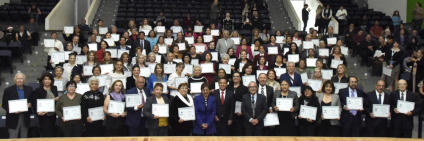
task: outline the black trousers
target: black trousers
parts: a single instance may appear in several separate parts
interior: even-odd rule
[[[220,119],[220,121],[216,122],[215,121],[216,129],[217,131],[215,135],[220,136],[229,136],[230,134],[230,126],[228,124],[228,120]]]
[[[233,122],[230,128],[231,130],[231,135],[234,136],[243,136],[245,135],[244,132],[243,120],[243,116],[239,116],[235,115]]]
[[[322,20],[323,24],[323,32],[324,30],[326,31],[322,33],[328,33],[328,30],[329,24],[331,20],[331,19],[326,20],[328,19],[324,19]]]
[[[99,137],[103,136],[104,131],[102,127],[103,120],[99,120],[101,121],[95,121],[91,123],[86,123],[85,126],[86,131],[85,136],[90,137]]]
[[[300,123],[298,126],[299,130],[299,135],[302,136],[314,136],[316,135],[316,131],[317,127],[316,125],[305,124]]]
[[[307,26],[308,20],[303,20],[304,26],[303,31],[305,31]],[[311,32],[311,34],[312,34],[312,33]]]
[[[125,136],[126,132],[125,130],[127,130],[123,127],[119,128],[113,129],[106,129],[105,136]]]
[[[386,127],[376,126],[372,126],[368,125],[366,126],[367,132],[367,137],[386,137]]]
[[[354,116],[352,115],[350,115],[348,121],[344,122],[341,126],[342,126],[342,136],[345,137],[359,137],[360,135],[360,130],[362,123],[362,119]],[[361,115],[357,115],[355,116],[359,116]]]
[[[43,116],[38,116],[40,126],[42,135],[42,137],[55,137],[55,127],[56,119],[56,115],[47,116],[45,115]]]
[[[258,128],[254,126],[250,127],[245,127],[245,135],[248,136],[262,136],[263,134],[263,128]]]
[[[148,131],[146,127],[145,129],[145,124],[146,118],[144,117],[143,116],[140,120],[140,122],[138,126],[133,126],[135,127],[129,126],[129,136],[146,136],[148,135]]]
[[[71,120],[73,121],[69,121],[65,122],[61,121],[60,126],[61,129],[65,137],[81,137],[82,135],[82,121],[80,120]]]

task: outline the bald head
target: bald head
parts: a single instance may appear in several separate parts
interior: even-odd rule
[[[138,89],[142,89],[145,85],[145,78],[143,77],[138,77],[136,81],[136,86]]]

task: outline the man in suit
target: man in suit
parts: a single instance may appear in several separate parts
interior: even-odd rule
[[[304,24],[304,25],[303,31],[307,30],[306,29],[309,15],[310,9],[306,9],[308,8],[308,4],[304,4],[304,8],[302,10],[302,20]]]
[[[421,109],[420,105],[419,104],[419,96],[415,93],[406,90],[407,86],[407,82],[403,79],[398,81],[398,84],[399,90],[392,91],[390,94],[391,98],[390,102],[391,108],[392,117],[391,120],[391,125],[393,132],[393,137],[399,137],[410,138],[412,137],[413,121],[413,116],[417,115]],[[407,101],[415,103],[414,108],[414,109],[405,113],[400,113],[398,110],[398,101]]]
[[[142,96],[142,104],[139,105],[134,107],[130,107],[126,108],[127,110],[126,125],[130,126],[129,127],[129,135],[132,136],[146,136],[148,135],[148,131],[145,127],[145,123],[146,119],[142,113],[144,109],[144,105],[147,100],[147,98],[151,96],[149,88],[145,87],[145,78],[143,77],[139,77],[136,81],[136,87],[130,89],[126,91],[126,94],[141,94]]]
[[[174,53],[170,52],[167,54],[167,59],[165,63],[168,64],[176,64],[178,63],[172,60],[176,57],[175,56]]]
[[[181,47],[179,47],[180,49],[179,53],[184,54],[187,52],[190,47],[188,43],[183,37],[183,33],[182,32],[178,32],[180,33],[177,33],[177,39],[173,41],[170,47],[169,46],[169,51],[173,51],[173,47],[176,46],[180,46],[177,44],[184,43],[185,47],[185,49],[183,50],[181,50]]]
[[[267,104],[268,109],[270,108],[272,108],[272,102],[274,94],[274,90],[273,87],[266,85],[267,79],[267,75],[265,73],[261,73],[260,75],[259,73],[258,81],[259,83],[257,92],[260,96],[261,95],[265,96]],[[264,136],[272,136],[273,134],[272,129],[269,127],[264,127]],[[268,112],[270,110],[267,110],[267,111]]]
[[[295,66],[294,62],[288,62],[287,65],[287,73],[282,74],[280,77],[279,83],[280,83],[284,80],[288,81],[290,86],[300,86],[302,87],[303,85],[302,80],[300,74],[294,72]]]
[[[151,52],[150,43],[149,41],[145,40],[145,34],[144,32],[140,32],[138,35],[138,39],[135,41],[134,42],[133,46],[131,48],[130,53],[129,53],[131,58],[135,56],[136,50],[134,50],[138,47],[140,47],[144,50],[145,48],[146,54],[146,55],[150,53]]]
[[[80,53],[83,46],[82,42],[81,44],[80,41],[80,36],[76,35],[74,35],[72,39],[73,52],[74,51],[78,51],[76,52]],[[83,40],[82,38],[81,40]]]
[[[326,42],[327,47],[331,48],[336,44],[328,44],[328,43],[327,39],[330,38],[336,38],[338,42],[338,38],[337,36],[333,34],[333,27],[331,26],[329,26],[327,30],[328,31],[328,35],[325,35],[321,37],[321,40],[324,40],[325,44]]]
[[[32,101],[32,94],[33,90],[32,87],[24,85],[25,81],[25,75],[21,73],[17,73],[15,76],[14,80],[15,84],[9,87],[4,90],[2,102],[2,106],[6,112],[6,126],[8,129],[9,134],[9,138],[27,138],[28,132],[28,128],[30,124],[30,113],[29,113],[31,106],[30,101]],[[19,111],[12,113],[9,112],[9,108],[8,101],[11,100],[17,100],[19,99],[27,99],[28,102],[27,102],[28,111]]]
[[[369,62],[369,59],[367,58],[372,58],[374,54],[376,49],[377,49],[377,44],[372,38],[370,34],[367,34],[365,38],[360,44],[360,46],[358,46],[361,53],[360,54],[362,61],[361,65],[362,67],[364,63],[367,63],[369,67],[372,64],[367,62]]]
[[[223,30],[223,36],[225,37],[218,40],[216,45],[215,50],[219,52],[221,55],[226,54],[226,53],[229,48],[233,48],[235,50],[237,49],[235,45],[233,40],[229,38],[229,31],[225,30],[224,32]]]
[[[125,37],[121,37],[119,41],[120,45],[119,45],[114,48],[121,50],[130,50],[130,48],[126,46],[126,38]]]
[[[388,117],[375,117],[373,113],[373,104],[386,105],[390,105],[390,97],[389,93],[385,93],[384,90],[385,86],[385,82],[382,80],[378,80],[375,86],[375,91],[372,91],[366,94],[364,100],[364,112],[366,115],[366,128],[367,132],[366,132],[368,137],[386,137],[387,120],[390,116],[390,112]]]
[[[87,33],[90,29],[88,25],[86,24],[86,20],[84,19],[82,19],[82,23],[78,25],[81,30],[82,31],[86,31]]]
[[[244,123],[246,136],[262,136],[263,132],[262,130],[264,126],[263,120],[265,117],[267,113],[268,105],[267,107],[266,99],[263,95],[257,94],[257,90],[258,88],[256,82],[250,82],[249,85],[249,94],[243,95],[242,104],[242,114],[244,117]]]
[[[342,129],[342,136],[347,137],[359,137],[360,130],[362,122],[361,114],[362,114],[363,109],[360,109],[350,110],[348,106],[347,105],[347,100],[346,102],[347,97],[359,97],[364,98],[365,94],[362,90],[358,89],[357,88],[357,84],[358,82],[356,77],[349,77],[348,87],[343,89],[340,89],[338,94],[339,94],[341,104],[342,108],[341,119],[340,118]]]
[[[215,98],[217,100],[216,105],[216,113],[215,117],[216,125],[217,132],[216,135],[221,136],[229,136],[230,130],[230,126],[232,123],[234,110],[235,106],[234,101],[233,95],[234,97],[234,91],[229,89],[227,89],[227,79],[224,78],[220,78],[218,82],[219,86],[218,90],[215,90],[212,94]]]

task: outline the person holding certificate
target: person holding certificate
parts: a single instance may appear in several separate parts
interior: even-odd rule
[[[257,67],[255,67],[257,71],[258,70],[267,70],[268,69],[266,65],[266,61],[267,61],[265,57],[263,56],[261,56],[259,60],[259,63]]]
[[[130,50],[130,49],[126,44],[126,38],[124,37],[120,37],[119,40],[119,45],[115,45],[117,46],[113,49],[122,50]],[[109,34],[110,33],[106,34],[109,35]]]
[[[116,62],[116,61],[112,59],[111,54],[111,52],[107,51],[104,53],[103,59],[104,58],[102,62],[100,63],[101,65],[106,64],[115,64]]]
[[[186,48],[178,51],[182,54],[183,54],[188,51],[189,45],[187,41],[183,38],[183,34],[182,32],[178,32],[176,35],[177,39],[172,42],[171,47],[179,46],[179,44],[183,44],[185,47]],[[170,49],[170,51],[174,49],[170,48],[169,51]]]
[[[247,39],[245,38],[244,37],[241,41],[241,45],[237,47],[236,52],[236,57],[239,58],[240,56],[241,51],[243,50],[247,51],[248,55],[248,59],[251,60],[252,60],[253,56],[254,57],[250,46],[247,45]]]
[[[137,67],[144,68],[149,66],[146,64],[146,57],[144,55],[140,55],[136,57],[136,61],[134,66],[139,66]],[[148,55],[150,56],[150,54],[153,54],[154,59],[156,59],[156,58],[153,52],[152,52]],[[155,61],[151,62],[149,63],[155,63]]]
[[[197,42],[193,44],[194,48],[196,46],[204,46],[205,49],[206,50],[204,51],[209,50],[208,46],[204,43],[203,36],[199,35],[201,36],[197,36],[196,41]],[[202,53],[203,52],[199,51],[195,54],[201,55]]]
[[[237,58],[235,55],[235,52],[233,48],[229,48],[226,53],[228,55],[229,55],[230,60],[232,58],[238,59]]]
[[[202,53],[201,52],[197,53],[196,52],[196,47],[195,46],[191,46],[190,49],[191,50],[187,53],[185,53],[190,55],[192,59],[196,59],[200,60],[201,58]]]
[[[284,68],[288,67],[286,65],[287,61],[285,60],[288,60],[284,58],[283,55],[279,54],[277,55],[276,56],[276,60],[274,64],[269,64],[270,68]],[[277,76],[277,78],[278,80],[280,76]]]
[[[211,42],[210,44],[209,42],[209,49],[202,54],[201,59],[200,61],[204,61],[205,59],[205,55],[206,57],[207,52],[214,53],[216,53],[218,58],[212,58],[214,62],[215,60],[217,64],[218,63],[221,62],[221,53],[215,50],[215,43]]]
[[[96,52],[94,51],[90,51],[86,54],[87,58],[87,61],[82,64],[84,66],[88,65],[90,66],[94,66],[98,65],[97,60]]]
[[[348,83],[348,75],[346,66],[343,64],[339,64],[337,68],[337,72],[336,75],[331,78],[331,81],[335,83]]]
[[[135,83],[137,79],[137,78],[141,77],[145,77],[144,76],[140,76],[140,68],[139,66],[136,66],[132,67],[132,76],[128,77],[126,77],[126,90],[128,90],[134,87],[135,87]]]
[[[306,59],[300,59],[299,61],[299,65],[296,69],[295,67],[295,73],[301,74],[306,73],[308,78],[311,78],[311,73],[309,68],[307,68],[306,63]]]
[[[127,52],[123,52],[120,58],[120,59],[123,63],[123,70],[126,71],[132,71],[133,64],[128,61],[130,61],[129,58],[130,58],[128,53]],[[138,59],[145,63],[145,56],[142,55],[138,58],[144,58],[142,59]]]
[[[244,95],[248,93],[248,88],[242,84],[240,72],[234,72],[234,74],[232,76],[232,80],[228,86],[228,89],[230,89],[234,90],[234,102],[233,104],[237,103],[241,103]],[[231,135],[236,136],[242,136],[246,134],[244,134],[243,121],[243,116],[241,111],[239,112],[235,112],[233,116],[233,122],[230,128],[231,130]]]
[[[333,65],[331,65],[333,61],[332,62],[333,58],[335,60],[340,60],[344,62],[342,63],[346,66],[347,66],[346,57],[345,58],[344,54],[341,53],[341,49],[340,46],[337,45],[333,47],[333,50],[327,61],[328,67],[332,68],[333,69],[333,74],[336,74],[337,70],[337,68],[333,68],[331,66]]]
[[[288,60],[289,53],[290,54],[295,54],[299,55],[298,45],[296,43],[292,43],[290,46],[289,50],[286,54],[285,52],[285,59]],[[298,66],[298,62],[295,62],[296,68]]]
[[[294,72],[295,68],[295,63],[293,62],[288,62],[287,65],[288,66],[287,69],[287,73],[281,74],[279,81],[281,84],[283,80],[288,81],[290,86],[303,86],[302,80],[300,74]]]
[[[227,75],[225,70],[223,68],[219,68],[221,69],[218,69],[218,73],[217,74],[219,75],[215,75],[214,78],[214,83],[218,83],[221,78],[226,79],[228,83],[230,81],[227,79]],[[218,89],[217,86],[216,88],[214,84],[212,87],[212,89]]]
[[[121,80],[116,80],[112,85],[110,88],[110,94],[106,96],[103,107],[103,110],[106,115],[106,129],[105,135],[108,136],[124,136],[125,132],[125,127],[124,129],[125,121],[125,117],[127,116],[127,112],[125,111],[122,113],[109,113],[109,104],[111,100],[119,102],[125,102],[125,90],[123,84]],[[115,109],[118,110],[122,110],[120,109]]]
[[[201,94],[202,93],[195,93],[189,91],[191,90],[190,85],[191,83],[200,82],[205,83],[205,82],[207,83],[208,81],[206,77],[202,76],[201,71],[201,66],[196,65],[195,67],[194,65],[194,71],[193,69],[194,75],[188,78],[188,85],[189,95],[194,98],[195,97]]]
[[[232,73],[233,75],[235,68],[233,65],[229,64],[230,62],[230,56],[227,54],[223,54],[221,58],[222,58],[222,64],[229,65],[230,65],[230,69],[229,74],[226,74],[227,78],[230,78],[231,76]],[[220,68],[220,66],[217,67]]]
[[[120,60],[119,60],[114,64],[114,68],[111,74],[108,74],[108,79],[117,78],[124,78],[128,77],[124,74],[123,67],[123,62]]]
[[[193,134],[195,134],[201,136],[207,136],[212,135],[217,132],[216,131],[215,125],[216,105],[216,101],[215,97],[210,95],[211,92],[208,83],[203,83],[201,86],[202,95],[199,95],[194,98],[195,114],[196,117],[194,123],[193,130]]]
[[[161,51],[161,53],[159,54],[164,55],[168,52],[169,52],[169,47],[171,46],[165,43],[165,39],[164,36],[159,36],[158,39],[156,46],[158,46],[158,53],[159,51],[159,47],[162,48],[166,49],[165,50],[165,52]],[[155,46],[153,46],[152,51],[154,47]]]
[[[234,42],[230,37],[229,39],[229,32],[228,30],[224,30],[223,33],[223,38],[222,38],[217,41],[215,50],[219,52],[221,54],[225,54],[229,47],[230,48],[236,49]],[[237,46],[237,50],[238,52],[239,48],[244,48],[244,49],[248,48],[248,50],[250,50],[250,46],[246,46],[247,42],[247,40],[245,40],[244,46],[243,43],[243,39],[242,41],[242,47],[239,46],[238,48]],[[251,53],[250,54],[250,58],[252,58],[253,57]],[[239,53],[236,53],[236,54],[237,55]]]
[[[271,107],[269,110],[270,113],[276,112],[278,115],[280,125],[275,126],[275,135],[280,136],[294,136],[296,135],[296,131],[295,118],[297,117],[299,108],[299,101],[296,92],[288,90],[290,86],[288,81],[284,80],[282,80],[281,85],[281,90],[278,90],[274,92],[274,96],[273,97]],[[291,99],[292,103],[291,108],[290,107],[288,111],[283,111],[283,107],[278,107],[277,103],[277,99],[282,99]]]
[[[83,124],[82,120],[78,119],[70,120],[65,120],[63,115],[67,115],[67,113],[63,113],[64,111],[63,109],[66,107],[75,106],[79,106],[81,102],[82,95],[75,92],[75,91],[77,87],[77,83],[73,81],[70,81],[66,83],[66,87],[67,93],[63,95],[60,96],[56,103],[55,110],[56,113],[59,119],[59,126],[61,130],[65,137],[81,137],[82,135]],[[77,114],[81,115],[81,113],[69,113],[69,115],[72,115]]]
[[[394,91],[398,86],[395,84],[397,84],[398,78],[400,71],[400,63],[402,63],[402,57],[404,53],[399,46],[399,43],[396,41],[394,41],[392,48],[388,48],[388,46],[385,50],[385,59],[384,57],[385,65],[383,62],[383,67],[387,67],[390,69],[392,69],[391,74],[390,76],[383,74],[382,78],[384,79],[386,83],[389,87],[390,91]],[[416,80],[419,81],[421,80]]]
[[[234,66],[237,72],[241,72],[243,67],[244,66],[240,66],[241,62],[243,64],[252,63],[252,61],[248,59],[247,58],[247,52],[246,50],[242,50],[240,53],[240,58],[235,61]]]
[[[82,75],[80,74],[76,74],[70,79],[73,81],[77,83],[78,84],[82,84],[81,78],[82,80]]]
[[[194,103],[193,101],[193,97],[187,94],[189,85],[186,83],[181,83],[178,87],[179,92],[176,97],[171,100],[169,107],[169,117],[170,115],[169,122],[172,130],[171,131],[170,135],[177,136],[189,136],[192,131],[193,125],[193,121],[186,121],[183,119],[179,117],[178,110],[179,108],[188,107],[193,107]]]
[[[175,46],[171,46],[172,50],[172,52],[174,55],[175,56],[174,59],[182,59],[182,57],[184,53],[184,51],[182,52],[179,51],[179,46],[177,45]]]
[[[316,51],[319,59],[328,60],[330,52],[330,47],[329,47],[324,43],[326,42],[321,40],[319,43],[319,46]],[[327,52],[328,49],[328,54]]]
[[[178,91],[175,80],[177,77],[181,77],[185,75],[182,74],[183,69],[184,71],[185,65],[182,63],[177,63],[176,67],[176,71],[170,75],[168,80],[167,82],[167,86],[170,91],[170,96],[175,97],[177,95]]]
[[[145,55],[150,53],[152,48],[151,49],[150,42],[145,39],[145,34],[147,34],[143,32],[139,32],[137,37],[139,38],[134,39],[134,43],[131,48],[130,53],[129,53],[131,57],[134,57],[135,55],[136,50],[134,50],[138,47],[139,47],[146,51]]]
[[[66,77],[69,81],[75,74],[81,74],[82,72],[82,66],[77,64],[76,64],[75,60],[76,62],[76,57],[77,53],[76,52],[72,52],[74,53],[69,54],[69,62],[64,64],[63,66],[64,70],[64,73],[69,75],[66,75]]]
[[[274,61],[275,63],[275,57],[274,55],[274,60],[271,61],[269,57],[271,56],[267,55],[269,54],[265,52],[265,47],[261,45],[260,47],[259,45],[259,54],[255,55],[253,61],[254,64],[259,64],[260,57],[265,57],[265,61],[267,62],[267,60],[269,64],[273,64]]]
[[[52,31],[51,36],[54,41],[53,47],[46,47],[46,44],[43,44],[44,50],[44,51],[48,53],[47,64],[46,70],[53,70],[54,67],[52,65],[51,58],[51,54],[57,52],[63,52],[64,50],[63,43],[61,41],[57,40],[57,33]]]
[[[318,80],[322,81],[323,84],[325,81],[328,81],[322,77],[321,69],[322,70],[321,68],[315,68],[313,72],[313,75],[311,79],[314,80]],[[321,91],[318,91],[319,94],[322,90],[319,90]]]
[[[253,68],[253,63],[252,65],[249,61],[249,63],[247,63],[243,66],[242,71],[242,76],[256,75],[256,72],[254,72],[255,70]]]
[[[343,108],[341,115],[341,119],[340,117],[342,128],[342,136],[347,137],[359,137],[360,133],[360,126],[358,126],[362,124],[362,118],[361,116],[363,109],[350,109],[347,104],[347,97],[358,97],[362,98],[366,95],[365,94],[361,89],[357,89],[358,78],[350,76],[348,84],[348,88],[340,89],[338,94],[340,97],[340,101]],[[351,104],[351,106],[357,106],[352,104]],[[362,104],[363,106],[363,100],[362,102],[361,100]]]
[[[90,118],[89,113],[89,109],[103,106],[104,101],[104,97],[102,92],[99,91],[99,86],[98,88],[99,81],[97,77],[93,76],[86,82],[89,83],[90,89],[91,90],[86,92],[82,95],[81,102],[81,109],[82,121],[83,121],[85,126],[84,126],[87,131],[85,135],[85,136],[92,137],[98,137],[103,136],[104,131],[103,133],[102,126],[103,120],[100,120],[94,121]]]
[[[397,137],[412,138],[413,123],[413,117],[418,114],[421,109],[420,105],[419,104],[420,99],[418,95],[417,94],[410,91],[407,91],[407,82],[403,79],[398,81],[398,84],[399,90],[393,91],[389,94],[391,98],[390,103],[390,113],[392,113],[391,122],[391,126],[393,130],[393,134],[392,132],[393,137]],[[401,102],[408,102],[413,103],[414,107],[410,105],[411,107],[407,109],[408,106],[403,105],[403,107],[402,107],[398,104]]]
[[[305,48],[305,45],[303,44],[300,45],[299,48],[301,56],[301,58],[305,58],[311,55],[310,53],[308,52],[311,48],[313,53],[314,52],[316,52],[314,51],[318,48],[315,44],[311,43],[312,44],[312,48],[309,47],[311,46],[307,47],[306,48],[308,48],[309,49],[305,49]],[[305,36],[305,41],[303,42],[312,42],[312,36],[313,35],[309,34]],[[312,54],[312,56],[314,56],[314,54]],[[311,57],[314,58],[315,58],[315,57]]]
[[[101,41],[100,44],[100,49],[98,49],[98,51],[96,53],[98,63],[102,63],[104,61],[106,52],[109,52],[105,50],[110,48],[109,47],[109,45],[105,42],[107,41]],[[110,55],[110,52],[109,53]]]
[[[159,63],[158,62],[155,66],[155,68],[154,73],[149,76],[149,81],[148,79],[147,88],[151,89],[150,90],[150,92],[151,94],[153,90],[153,86],[154,82],[167,82],[168,80],[168,76],[164,74],[163,65]]]
[[[62,95],[63,93],[66,89],[66,87],[65,86],[68,81],[68,79],[64,77],[62,77],[64,71],[63,67],[59,66],[56,66],[55,70],[55,74],[56,76],[54,77],[54,81],[61,81],[61,84],[63,89],[58,89],[59,93],[59,95]],[[58,87],[60,87],[59,85]]]
[[[155,64],[159,62],[159,63],[165,62],[164,57],[163,55],[159,54],[158,55],[160,56],[161,60],[158,60],[158,62],[156,62],[156,54],[153,52],[152,52],[148,54],[147,59],[146,65],[143,64],[142,66],[147,66],[151,64]],[[159,47],[155,45],[153,48],[154,51],[156,47],[157,48]]]
[[[216,71],[216,66],[217,66],[215,61],[212,61],[213,57],[212,59],[212,54],[209,52],[205,52],[205,58],[204,56],[205,61],[201,61],[200,64],[212,63],[213,64],[213,68],[207,68],[214,71],[212,72],[214,73],[204,73],[202,74],[208,81],[210,87],[213,87],[214,85],[214,75],[216,74],[215,69]],[[213,44],[215,43],[211,43],[211,45]],[[219,57],[219,54],[218,55]]]
[[[276,43],[276,38],[273,34],[270,38],[270,42],[271,43],[264,45],[266,54],[270,55],[269,56],[269,59],[267,59],[271,65],[272,64],[275,62],[277,56],[275,56],[282,53],[281,46],[279,43]],[[268,52],[268,47],[277,47],[277,52]],[[259,50],[261,53],[260,47]]]
[[[127,113],[125,124],[130,127],[129,128],[129,136],[147,136],[148,134],[147,130],[145,127],[145,123],[146,119],[142,112],[144,109],[145,102],[147,101],[147,98],[151,96],[150,90],[146,87],[144,87],[145,85],[145,78],[143,77],[138,77],[135,83],[135,87],[131,87],[130,89],[126,91],[126,95],[129,97],[139,94],[141,98],[140,104],[136,106],[128,106],[126,107]]]
[[[303,89],[302,94],[299,98],[299,105],[309,106],[312,107],[316,107],[317,109],[315,121],[309,118],[301,117],[300,114],[300,110],[299,112],[298,119],[299,135],[302,136],[315,136],[316,131],[318,123],[317,121],[321,116],[321,107],[319,103],[318,99],[315,94],[315,93],[310,86],[305,86]]]
[[[385,137],[386,135],[386,131],[388,119],[386,119],[390,117],[390,105],[391,99],[389,93],[384,93],[385,85],[384,81],[380,80],[378,80],[375,86],[375,91],[372,91],[366,94],[364,100],[365,107],[364,110],[365,115],[366,113],[366,118],[365,123],[366,121],[367,136],[370,137]],[[377,113],[374,114],[374,105],[386,105],[388,106],[387,110],[388,114],[388,117],[383,117],[376,115]]]
[[[276,78],[276,73],[274,69],[270,69],[269,71],[268,69],[267,78],[266,85],[270,86],[274,88],[274,90],[280,90],[281,88],[279,83]]]
[[[328,80],[323,83],[322,88],[323,93],[319,93],[317,94],[318,100],[322,110],[321,118],[319,118],[318,123],[319,123],[317,135],[319,136],[336,137],[340,135],[340,131],[339,126],[338,127],[340,117],[338,117],[334,119],[324,119],[324,114],[328,113],[322,108],[325,107],[337,107],[337,111],[331,111],[336,113],[333,114],[340,115],[341,105],[340,100],[338,95],[334,94],[335,89],[334,84],[334,83],[329,80]],[[329,111],[328,111],[329,114],[331,112]]]
[[[153,95],[147,98],[147,101],[144,106],[145,106],[143,110],[143,114],[146,118],[146,122],[145,126],[148,130],[149,137],[150,136],[167,136],[168,134],[168,117],[159,117],[158,115],[152,114],[154,113],[154,109],[152,107],[153,104],[169,105],[169,101],[167,97],[162,95],[164,86],[160,83],[156,83],[154,87]]]

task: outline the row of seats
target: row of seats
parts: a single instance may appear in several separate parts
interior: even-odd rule
[[[13,22],[11,23],[20,22],[28,22],[29,17],[28,13],[28,9],[33,5],[31,4],[36,4],[37,8],[39,8],[42,14],[40,15],[39,20],[40,23],[44,23],[45,19],[58,2],[60,0],[24,0],[20,3],[18,4],[10,3],[12,4],[7,3],[4,5],[0,6],[0,21],[7,22]]]
[[[23,58],[22,51],[21,42],[18,42],[14,41],[16,42],[11,42],[8,44],[5,42],[0,42],[0,59],[2,68],[10,68],[10,72],[12,75],[13,71],[13,60],[12,56],[19,56],[21,60],[21,63],[23,63]]]

